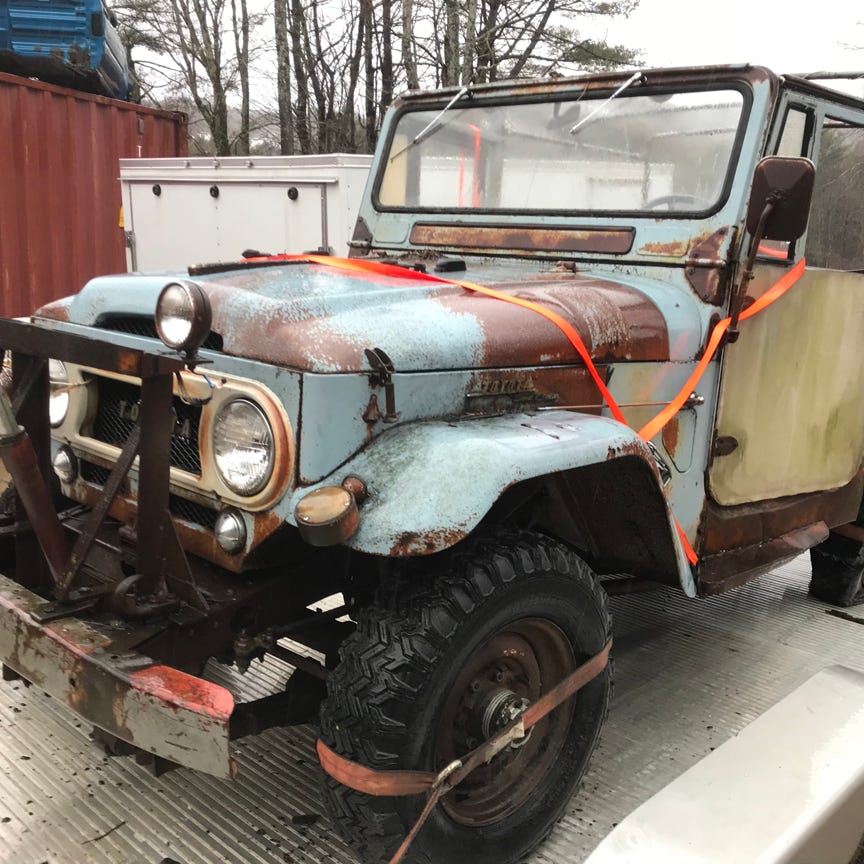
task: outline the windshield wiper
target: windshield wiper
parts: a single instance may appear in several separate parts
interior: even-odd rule
[[[402,148],[390,157],[390,162],[432,134],[443,125],[439,121],[452,107],[458,101],[464,96],[469,94],[469,87],[466,85],[461,88],[434,118]]]
[[[646,79],[642,72],[636,72],[620,86],[603,102],[585,117],[578,121],[568,132],[572,135],[576,134],[577,130],[605,109],[607,105],[621,93],[635,83],[641,83]]]

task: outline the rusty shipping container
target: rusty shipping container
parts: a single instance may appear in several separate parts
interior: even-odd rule
[[[187,154],[186,115],[161,111],[0,73],[0,316],[23,316],[46,302],[77,291],[92,276],[126,270],[124,233],[119,223],[121,196],[118,162],[119,158],[183,156]]]

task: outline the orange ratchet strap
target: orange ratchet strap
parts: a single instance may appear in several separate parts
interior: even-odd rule
[[[628,425],[618,405],[599,373],[583,341],[574,327],[561,316],[541,304],[530,301],[467,281],[451,280],[395,265],[362,259],[309,255],[279,255],[246,260],[258,261],[279,260],[308,261],[345,270],[377,274],[399,278],[413,278],[418,280],[457,285],[466,290],[519,306],[541,315],[555,325],[565,336],[580,356],[612,415],[620,423]],[[639,437],[646,441],[653,439],[681,409],[694,390],[717,351],[732,319],[728,317],[715,324],[702,357],[678,394],[650,421],[638,431]],[[750,318],[770,305],[794,285],[805,271],[807,261],[803,258],[755,302],[740,314],[739,320]],[[694,567],[698,562],[698,558],[679,522],[675,519],[676,528],[687,559]]]
[[[601,651],[565,678],[507,726],[483,744],[446,766],[439,774],[417,771],[391,770],[382,771],[368,768],[346,759],[333,751],[319,739],[316,746],[320,762],[325,772],[342,784],[363,793],[378,796],[404,796],[428,792],[428,798],[420,816],[392,858],[389,864],[398,864],[439,800],[478,767],[488,762],[513,742],[522,739],[531,728],[580,689],[593,680],[607,667],[612,644],[611,638]]]

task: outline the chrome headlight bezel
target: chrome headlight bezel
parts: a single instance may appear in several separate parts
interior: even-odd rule
[[[276,461],[276,440],[273,428],[265,411],[251,399],[240,397],[225,402],[219,406],[213,418],[211,440],[213,463],[219,478],[232,493],[242,498],[252,498],[263,490],[272,478]],[[247,468],[255,469],[245,482],[238,480],[243,470],[231,465],[231,460],[243,459],[239,454],[245,448],[247,455],[258,453],[259,465],[251,465],[247,462]],[[249,429],[252,433],[245,440],[241,429]],[[241,412],[245,413],[246,424],[241,422]],[[233,438],[233,449],[224,450],[226,444],[230,447]]]
[[[187,280],[178,280],[164,285],[157,300],[154,320],[158,336],[167,347],[192,356],[209,336],[212,324],[212,310],[208,296],[198,284]]]

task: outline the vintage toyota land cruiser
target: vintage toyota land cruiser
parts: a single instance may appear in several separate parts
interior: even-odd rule
[[[605,720],[611,688],[605,575],[667,583],[695,598],[734,588],[810,547],[814,595],[841,604],[861,602],[864,270],[859,184],[864,151],[864,103],[801,78],[740,65],[485,85],[401,97],[387,116],[348,257],[262,255],[167,276],[133,275],[96,278],[77,295],[45,306],[28,322],[0,321],[0,344],[12,357],[12,383],[0,401],[0,445],[17,494],[0,575],[0,652],[7,676],[28,678],[92,723],[103,746],[226,777],[235,770],[228,743],[238,736],[319,716],[326,799],[334,820],[365,861],[392,855],[429,800],[409,854],[423,862],[517,862],[549,832],[581,778]],[[208,657],[244,669],[270,651],[296,667],[283,693],[243,705],[200,675]],[[342,595],[337,607],[313,612],[321,598]]]

